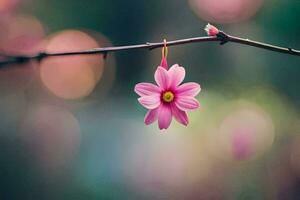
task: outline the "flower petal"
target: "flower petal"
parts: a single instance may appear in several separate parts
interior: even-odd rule
[[[151,83],[139,83],[135,86],[134,90],[138,95],[143,96],[149,96],[157,94],[160,94],[161,90],[158,86]]]
[[[147,125],[151,124],[157,119],[158,113],[158,108],[151,110],[148,111],[144,119],[145,124]]]
[[[190,97],[180,96],[176,99],[175,103],[178,108],[183,111],[195,110],[196,109],[200,106],[198,100],[193,97]]]
[[[181,68],[178,64],[173,65],[169,70],[168,73],[170,79],[170,83],[169,83],[171,88],[175,88],[184,80],[185,76],[185,70],[182,66]]]
[[[161,104],[159,108],[158,109],[158,121],[159,129],[167,129],[170,125],[172,118],[172,114],[170,106],[165,104]]]
[[[172,105],[171,107],[172,111],[172,114],[176,120],[177,121],[182,124],[186,126],[187,126],[187,125],[189,122],[188,117],[185,111],[183,111],[177,108],[176,105]]]
[[[170,82],[169,78],[168,71],[162,67],[159,66],[156,71],[154,75],[155,80],[157,84],[158,84],[160,88],[166,90],[164,89],[168,89],[169,85],[169,80]]]
[[[145,108],[149,109],[153,109],[157,108],[160,104],[161,103],[160,100],[160,96],[158,95],[154,95],[150,96],[143,96],[139,98],[138,99],[138,100],[142,106],[143,105]]]
[[[187,96],[194,97],[198,95],[201,90],[200,85],[198,83],[190,82],[189,83],[185,83],[181,85],[177,88],[176,93],[179,96]]]

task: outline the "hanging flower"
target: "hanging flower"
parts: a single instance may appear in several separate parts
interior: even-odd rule
[[[149,110],[145,117],[144,121],[146,125],[148,125],[158,120],[159,129],[166,129],[169,127],[172,120],[172,115],[180,123],[186,126],[189,122],[188,117],[186,112],[194,110],[199,108],[199,103],[195,97],[199,93],[201,89],[199,84],[193,82],[181,84],[185,77],[185,69],[177,64],[173,65],[168,71],[167,62],[162,60],[163,66],[159,66],[156,71],[154,75],[155,80],[157,85],[150,83],[140,83],[135,86],[135,92],[142,97],[138,98],[139,103]]]

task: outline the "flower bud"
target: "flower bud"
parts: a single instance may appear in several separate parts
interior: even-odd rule
[[[219,33],[219,29],[212,25],[208,23],[205,28],[205,30],[208,36],[215,36]]]

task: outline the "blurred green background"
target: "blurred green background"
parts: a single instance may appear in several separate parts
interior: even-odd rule
[[[198,98],[201,104],[200,110],[189,113],[190,123],[187,129],[174,121],[167,131],[159,131],[156,123],[149,126],[144,125],[143,120],[146,111],[137,101],[138,96],[133,91],[135,84],[141,82],[154,82],[153,74],[161,59],[161,50],[132,50],[109,54],[105,61],[101,55],[52,58],[21,65],[13,65],[0,69],[0,199],[169,199],[300,199],[300,148],[299,87],[300,61],[298,57],[230,43],[221,46],[217,43],[196,43],[169,48],[168,63],[173,64],[178,63],[186,68],[186,82],[193,81],[201,84],[202,90]],[[132,1],[78,0],[0,0],[0,49],[3,54],[32,54],[41,50],[57,52],[112,46],[156,42],[192,37],[205,36],[204,27],[209,22],[232,35],[278,45],[300,49],[300,22],[300,0],[170,0]]]

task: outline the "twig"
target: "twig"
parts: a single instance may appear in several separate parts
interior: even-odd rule
[[[40,52],[35,55],[29,56],[6,55],[6,59],[0,60],[0,67],[11,64],[19,64],[27,62],[37,60],[35,61],[40,61],[45,58],[50,57],[64,56],[79,55],[104,54],[104,58],[108,53],[112,52],[129,50],[134,49],[146,49],[150,50],[165,46],[164,45],[164,42],[160,42],[156,43],[149,43],[136,45],[122,46],[111,47],[97,48],[86,50],[81,51],[65,52],[58,52],[54,53],[46,52]],[[218,42],[222,45],[228,42],[237,43],[244,45],[246,45],[264,49],[277,52],[282,53],[293,55],[300,56],[300,50],[296,50],[291,48],[278,46],[273,45],[252,40],[242,38],[229,35],[224,32],[220,31],[216,36],[211,36],[190,38],[171,41],[167,41],[167,46],[173,46],[186,44],[190,43],[213,42]]]

